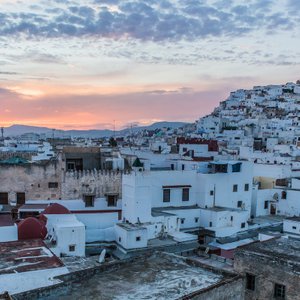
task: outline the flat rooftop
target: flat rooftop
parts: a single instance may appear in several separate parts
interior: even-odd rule
[[[239,249],[242,251],[245,251],[254,255],[262,257],[269,259],[278,263],[283,263],[293,267],[294,271],[300,272],[300,240],[284,237],[282,237],[277,239],[273,239],[268,241],[250,244]]]
[[[30,240],[7,242],[0,243],[0,275],[6,274],[17,273],[32,271],[62,267],[63,265],[59,258],[54,255],[47,247],[42,240],[37,239],[33,240]]]
[[[79,280],[72,283],[67,291],[63,291],[58,294],[54,292],[50,297],[44,298],[49,300],[56,299],[104,299],[108,300],[113,299],[124,300],[149,299],[177,299],[195,292],[198,292],[215,284],[221,283],[229,278],[228,274],[220,272],[215,272],[211,269],[206,268],[199,263],[190,264],[181,257],[177,256],[158,253],[154,253],[153,255],[145,257],[140,257],[132,261],[128,261],[124,263],[116,270],[115,268],[96,274],[91,277]]]

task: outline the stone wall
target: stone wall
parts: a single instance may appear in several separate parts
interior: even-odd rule
[[[241,250],[235,252],[234,263],[234,269],[242,275],[251,274],[255,276],[255,291],[245,289],[245,300],[266,299],[273,299],[275,282],[276,283],[286,286],[286,296],[285,300],[290,300],[299,299],[300,291],[300,274],[293,271],[291,266],[288,263],[284,264],[273,258],[263,255],[259,255]]]
[[[37,200],[82,199],[84,194],[91,194],[97,197],[104,197],[106,193],[117,193],[121,198],[121,185],[123,172],[88,170],[72,172],[65,172],[63,163],[60,159],[56,159],[43,164],[37,163],[17,165],[0,165],[0,192],[8,193],[10,203],[16,202],[16,193],[20,192],[25,193],[26,200]],[[49,183],[57,183],[57,187],[49,186]]]
[[[62,184],[62,199],[82,199],[84,194],[91,194],[97,197],[104,197],[106,193],[115,193],[119,195],[119,198],[121,198],[121,194],[122,178],[123,172],[118,172],[98,170],[82,170],[84,171],[66,172]]]
[[[178,300],[186,300],[190,299],[197,300],[229,300],[227,299],[234,300],[244,300],[244,282],[243,278],[238,277],[234,277],[224,282],[219,283],[202,290],[199,294],[195,293],[186,296]]]
[[[24,192],[26,196],[26,199],[59,199],[61,192],[61,183],[62,173],[61,166],[59,161],[54,160],[44,164],[36,164],[8,165],[0,165],[0,192],[4,192],[9,194],[9,202],[16,202],[16,193],[20,192]],[[49,188],[49,182],[58,182],[58,188]]]

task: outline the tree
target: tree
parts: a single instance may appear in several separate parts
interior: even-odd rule
[[[112,137],[109,139],[109,143],[111,147],[117,147],[117,143],[115,139]]]

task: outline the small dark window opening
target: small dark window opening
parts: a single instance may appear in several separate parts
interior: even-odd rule
[[[287,195],[287,192],[286,191],[282,191],[281,196],[282,199],[286,199]]]
[[[255,276],[251,274],[246,273],[246,289],[254,291],[255,289]]]
[[[209,227],[212,227],[212,222],[209,222]]]
[[[184,224],[185,220],[183,217],[181,220],[181,224]]]
[[[107,206],[110,207],[115,207],[117,204],[117,195],[107,195]]]
[[[195,217],[195,223],[198,223],[199,222],[199,218],[197,217]]]
[[[69,245],[69,252],[74,252],[75,250],[75,245]]]
[[[238,190],[238,186],[239,185],[235,184],[233,186],[233,192],[237,192]]]
[[[136,239],[136,241],[141,241],[141,237],[139,236],[137,236]]]
[[[242,207],[243,202],[242,201],[238,201],[237,203],[237,207],[240,208]]]
[[[295,226],[293,226],[292,229],[296,230],[298,228]]]
[[[48,182],[48,188],[58,188],[58,182]]]
[[[121,237],[120,236],[118,240],[119,240],[120,243],[121,241]]]
[[[244,222],[242,223],[241,224],[241,228],[245,228],[245,222]]]
[[[170,191],[171,193],[170,189],[164,189],[163,192],[163,202],[170,202]]]
[[[25,193],[23,192],[18,192],[16,193],[17,199],[17,204],[25,204]]]
[[[189,201],[189,188],[183,188],[182,191],[182,201]]]
[[[210,190],[210,196],[213,196],[214,195],[214,191],[212,190]]]
[[[185,170],[185,166],[186,165],[182,164],[182,170]]]
[[[84,198],[85,203],[85,207],[93,207],[94,205],[94,196],[90,195],[85,195]]]
[[[268,201],[264,201],[264,209],[268,209],[268,205],[269,207],[268,202]]]
[[[233,221],[233,216],[231,216],[230,220]]]
[[[280,284],[278,284],[276,283],[274,287],[274,298],[277,299],[285,299],[285,286]]]
[[[232,172],[240,172],[241,168],[241,163],[237,163],[237,164],[232,165]]]
[[[1,192],[0,195],[0,204],[8,204],[8,193],[6,192]]]
[[[244,189],[244,191],[249,191],[249,184],[245,184]]]

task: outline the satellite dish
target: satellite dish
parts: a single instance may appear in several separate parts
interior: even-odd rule
[[[278,192],[277,194],[276,192],[273,196],[273,199],[277,201],[279,198]]]
[[[98,263],[99,261],[100,265],[101,263],[105,262],[106,249],[103,249],[99,257]]]

